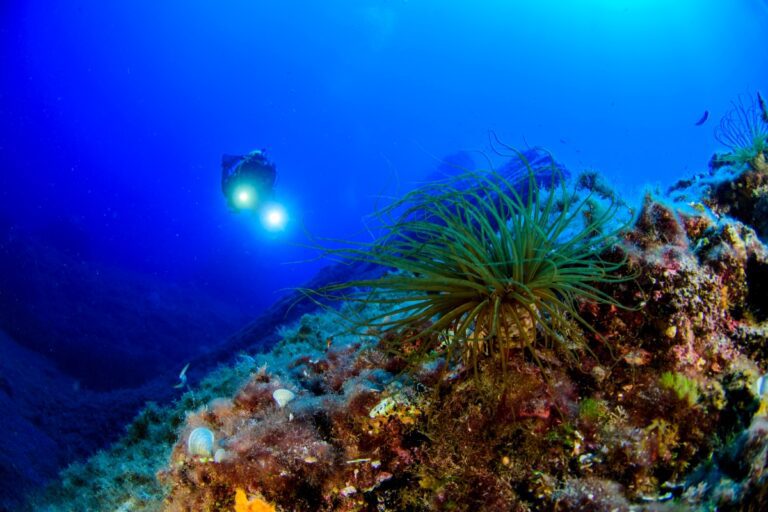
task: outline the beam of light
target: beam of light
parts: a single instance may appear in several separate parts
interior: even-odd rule
[[[233,193],[235,205],[239,208],[251,208],[255,204],[257,199],[256,192],[252,187],[245,185],[237,187]]]
[[[270,204],[265,210],[262,216],[262,222],[265,228],[271,231],[280,231],[284,229],[287,223],[287,215],[285,210],[280,204]]]

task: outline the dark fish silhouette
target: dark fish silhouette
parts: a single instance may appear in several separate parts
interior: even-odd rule
[[[700,126],[702,125],[708,120],[709,116],[709,112],[705,110],[704,114],[702,116],[695,124],[695,126]]]

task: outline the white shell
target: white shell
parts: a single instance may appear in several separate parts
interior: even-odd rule
[[[188,438],[188,443],[187,450],[190,455],[204,457],[209,457],[212,455],[214,446],[215,438],[213,431],[205,427],[198,427],[191,432]]]
[[[397,403],[394,398],[390,397],[385,397],[370,410],[369,415],[370,418],[375,418],[378,416],[383,416],[387,415],[396,407]]]
[[[218,448],[214,454],[213,460],[217,463],[221,463],[223,461],[228,458],[229,454],[225,449],[221,448]]]
[[[287,389],[281,388],[274,391],[272,396],[279,408],[282,408],[295,398],[295,394],[291,391]]]
[[[762,398],[768,391],[768,374],[760,377],[756,381],[754,389],[756,394],[758,398]]]

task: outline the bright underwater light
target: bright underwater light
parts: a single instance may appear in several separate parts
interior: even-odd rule
[[[254,188],[248,185],[241,185],[234,190],[233,194],[234,204],[239,208],[252,208],[256,202],[256,192]]]
[[[284,229],[287,222],[287,217],[285,209],[280,204],[270,204],[265,209],[262,216],[262,222],[266,229],[273,231],[278,231]]]

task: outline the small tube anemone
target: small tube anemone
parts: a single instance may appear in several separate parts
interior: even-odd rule
[[[757,171],[768,171],[764,153],[768,150],[768,107],[758,91],[755,100],[745,100],[741,97],[732,103],[732,108],[724,115],[715,131],[715,139],[728,149],[728,153],[719,157],[721,161],[731,164],[738,164],[747,163]]]

